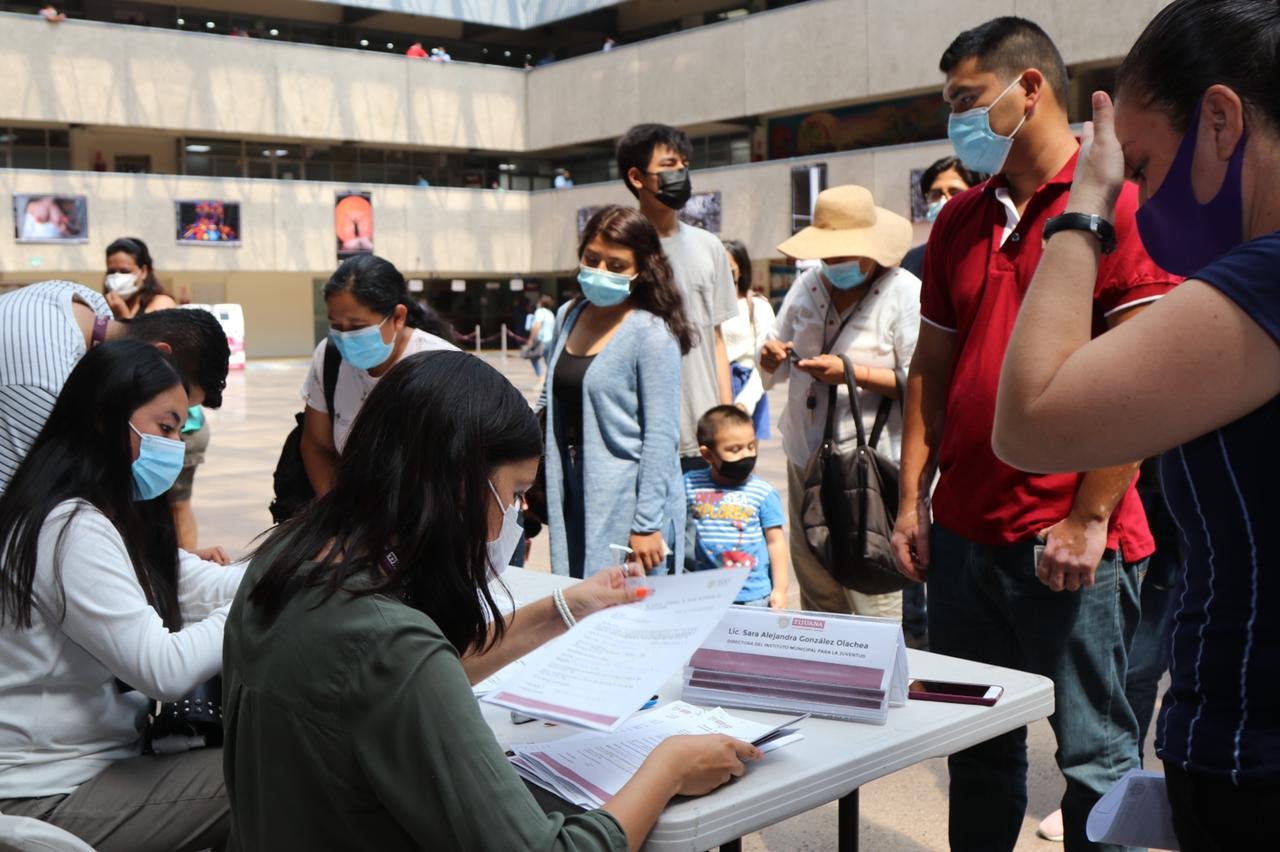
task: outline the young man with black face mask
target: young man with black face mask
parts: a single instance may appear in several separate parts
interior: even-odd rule
[[[783,529],[784,516],[780,496],[770,483],[752,473],[757,457],[756,437],[751,417],[734,405],[719,405],[706,412],[696,424],[700,454],[709,467],[688,472],[684,477],[688,514],[697,532],[695,569],[742,568],[751,571],[735,603],[746,605],[776,608],[787,608],[789,577],[788,551]]]
[[[677,285],[683,293],[687,319],[697,332],[696,340],[682,363],[682,396],[679,450],[684,471],[706,468],[695,433],[699,414],[718,404],[731,404],[733,400],[730,372],[720,325],[738,315],[736,289],[726,253],[719,238],[709,232],[680,221],[677,215],[690,198],[689,159],[693,148],[686,133],[662,124],[642,124],[629,129],[617,145],[617,166],[627,188],[638,198],[640,210],[657,229]]]

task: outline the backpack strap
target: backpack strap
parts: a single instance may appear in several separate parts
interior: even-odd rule
[[[323,391],[331,427],[335,419],[334,404],[334,399],[339,369],[341,362],[341,354],[331,342],[326,339],[323,366]]]

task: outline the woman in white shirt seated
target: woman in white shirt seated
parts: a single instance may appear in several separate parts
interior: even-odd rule
[[[223,567],[180,551],[165,495],[180,471],[185,450],[178,437],[188,409],[188,394],[177,371],[158,347],[125,339],[93,348],[72,370],[45,425],[0,501],[0,529],[6,532],[0,552],[0,813],[41,818],[77,835],[102,852],[195,849],[220,846],[228,833],[228,808],[222,781],[220,748],[164,755],[142,755],[142,736],[151,700],[176,701],[219,672],[225,616],[243,573],[243,567]]]
[[[729,256],[729,264],[736,284],[738,296],[738,316],[722,324],[721,328],[731,371],[732,388],[735,403],[752,416],[757,439],[761,440],[771,438],[771,431],[768,398],[759,371],[756,367],[756,357],[774,323],[775,314],[769,301],[752,291],[752,268],[748,250],[742,241],[726,240],[724,244]]]
[[[410,296],[404,277],[391,262],[374,255],[360,255],[343,261],[322,289],[330,326],[329,337],[318,345],[301,392],[306,405],[300,449],[306,472],[317,497],[326,494],[334,485],[338,457],[357,414],[380,377],[405,357],[423,351],[458,349],[451,341],[452,330]],[[325,360],[331,349],[341,354],[333,396],[333,409],[330,413],[324,391]]]

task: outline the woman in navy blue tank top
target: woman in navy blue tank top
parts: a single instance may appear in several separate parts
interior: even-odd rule
[[[1115,100],[1096,92],[1067,214],[1050,238],[1005,357],[994,437],[995,450],[1009,464],[1035,471],[1078,471],[1159,455],[1164,492],[1186,548],[1186,576],[1176,591],[1170,646],[1171,683],[1157,726],[1157,752],[1163,761],[1175,828],[1182,850],[1246,848],[1280,808],[1280,468],[1280,88],[1280,5],[1272,0],[1176,0],[1157,15],[1132,48],[1118,74]],[[1136,181],[1143,202],[1135,219],[1144,245],[1156,263],[1188,280],[1143,313],[1097,339],[1090,340],[1091,298],[1099,254],[1108,250],[1111,208],[1124,179]]]

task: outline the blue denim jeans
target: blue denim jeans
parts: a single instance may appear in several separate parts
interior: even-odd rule
[[[1128,649],[1138,620],[1138,579],[1142,564],[1124,564],[1118,554],[1109,550],[1097,570],[1095,586],[1075,592],[1053,592],[1035,576],[1033,541],[998,547],[975,544],[935,523],[931,533],[932,558],[928,578],[928,616],[931,651],[1040,674],[1054,681],[1056,708],[1049,720],[1058,744],[1056,758],[1067,783],[1062,802],[1066,851],[1121,848],[1089,843],[1084,826],[1092,805],[1128,770],[1138,766],[1137,722],[1125,694]],[[1024,727],[952,755],[948,760],[950,779],[949,835],[952,852],[998,852],[1014,848],[1026,809],[1027,735]]]
[[[926,634],[927,628],[927,604],[925,584],[912,583],[903,589],[903,628],[907,633],[918,637]]]
[[[1151,558],[1149,567],[1141,585],[1141,615],[1130,650],[1126,687],[1126,694],[1137,720],[1140,757],[1153,716],[1159,683],[1168,667],[1170,652],[1169,642],[1175,599],[1174,591],[1181,568],[1179,549],[1157,541],[1157,551]]]

